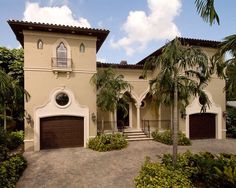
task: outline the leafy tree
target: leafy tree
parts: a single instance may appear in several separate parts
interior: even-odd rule
[[[22,47],[21,49],[8,49],[4,47],[0,47],[0,59],[1,75],[1,89],[0,109],[2,112],[2,116],[1,114],[0,118],[4,119],[4,126],[6,126],[6,118],[13,118],[13,119],[22,121],[23,120],[24,112],[24,94],[28,100],[29,94],[24,89],[23,63],[24,56]]]
[[[97,91],[97,106],[104,112],[112,112],[119,107],[120,108],[127,112],[126,106],[123,102],[119,102],[120,99],[127,100],[124,96],[122,92],[127,90],[131,90],[131,86],[128,82],[124,81],[124,76],[122,75],[117,75],[114,70],[110,67],[108,69],[100,70],[95,74],[93,76],[91,79],[92,84],[96,85]]]
[[[210,103],[208,98],[206,94],[203,90],[210,78],[210,74],[208,64],[208,59],[206,55],[198,48],[190,46],[183,46],[178,38],[175,38],[174,40],[165,45],[160,56],[154,56],[146,61],[144,67],[145,73],[150,67],[154,67],[158,71],[157,75],[154,79],[150,80],[150,92],[157,107],[161,104],[164,104],[168,106],[173,106],[173,158],[173,162],[175,166],[177,155],[178,131],[178,114],[185,111],[185,107],[189,104],[191,97],[195,96],[199,96],[201,100],[202,107],[202,111],[205,111],[206,107]]]

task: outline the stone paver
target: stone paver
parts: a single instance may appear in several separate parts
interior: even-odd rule
[[[83,148],[71,148],[52,150],[46,150],[38,152],[27,152],[24,154],[28,161],[28,166],[23,175],[17,184],[17,188],[134,188],[133,178],[137,176],[146,156],[148,156],[155,160],[157,155],[159,155],[172,152],[172,147],[152,141],[142,141],[140,142],[130,142],[127,148],[119,151],[103,152],[98,152]],[[214,153],[232,153],[236,154],[236,140],[226,139],[228,140],[216,140],[197,140],[193,141],[192,146],[183,146],[179,147],[179,152],[183,152],[189,150],[193,152],[206,151]]]

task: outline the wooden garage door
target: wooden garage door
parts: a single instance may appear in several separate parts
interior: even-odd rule
[[[40,119],[40,149],[50,149],[57,148],[76,147],[80,147],[84,146],[84,121],[82,117],[64,116],[58,116],[53,117],[49,117]]]
[[[215,126],[216,128],[215,121],[216,115],[214,114],[207,113],[203,113],[201,114],[196,114],[190,115],[189,125],[190,127],[190,139],[198,139],[211,138],[215,138]]]

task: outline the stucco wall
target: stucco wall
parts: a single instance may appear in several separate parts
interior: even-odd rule
[[[88,107],[90,116],[94,112],[96,115],[96,92],[94,87],[89,83],[92,76],[96,71],[96,38],[92,37],[77,36],[64,34],[48,33],[28,31],[24,31],[24,46],[25,56],[24,62],[25,84],[25,88],[31,96],[30,101],[26,103],[25,108],[28,113],[34,118],[36,108],[42,106],[50,99],[50,95],[55,88],[61,87],[65,87],[72,91],[77,102]],[[55,57],[55,49],[59,41],[64,41],[69,45],[67,49],[70,53],[69,57],[71,57],[73,65],[72,70],[68,78],[66,73],[60,72],[57,77],[52,70],[51,65],[51,58]],[[25,123],[25,150],[33,150],[34,125]],[[95,123],[90,118],[89,135],[91,136],[95,136],[97,131]],[[37,41],[40,39],[44,42],[43,49],[37,49]],[[79,47],[82,42],[85,46],[85,52],[81,54]]]

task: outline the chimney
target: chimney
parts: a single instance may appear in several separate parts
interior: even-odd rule
[[[128,64],[126,60],[121,60],[120,65],[127,65]]]

